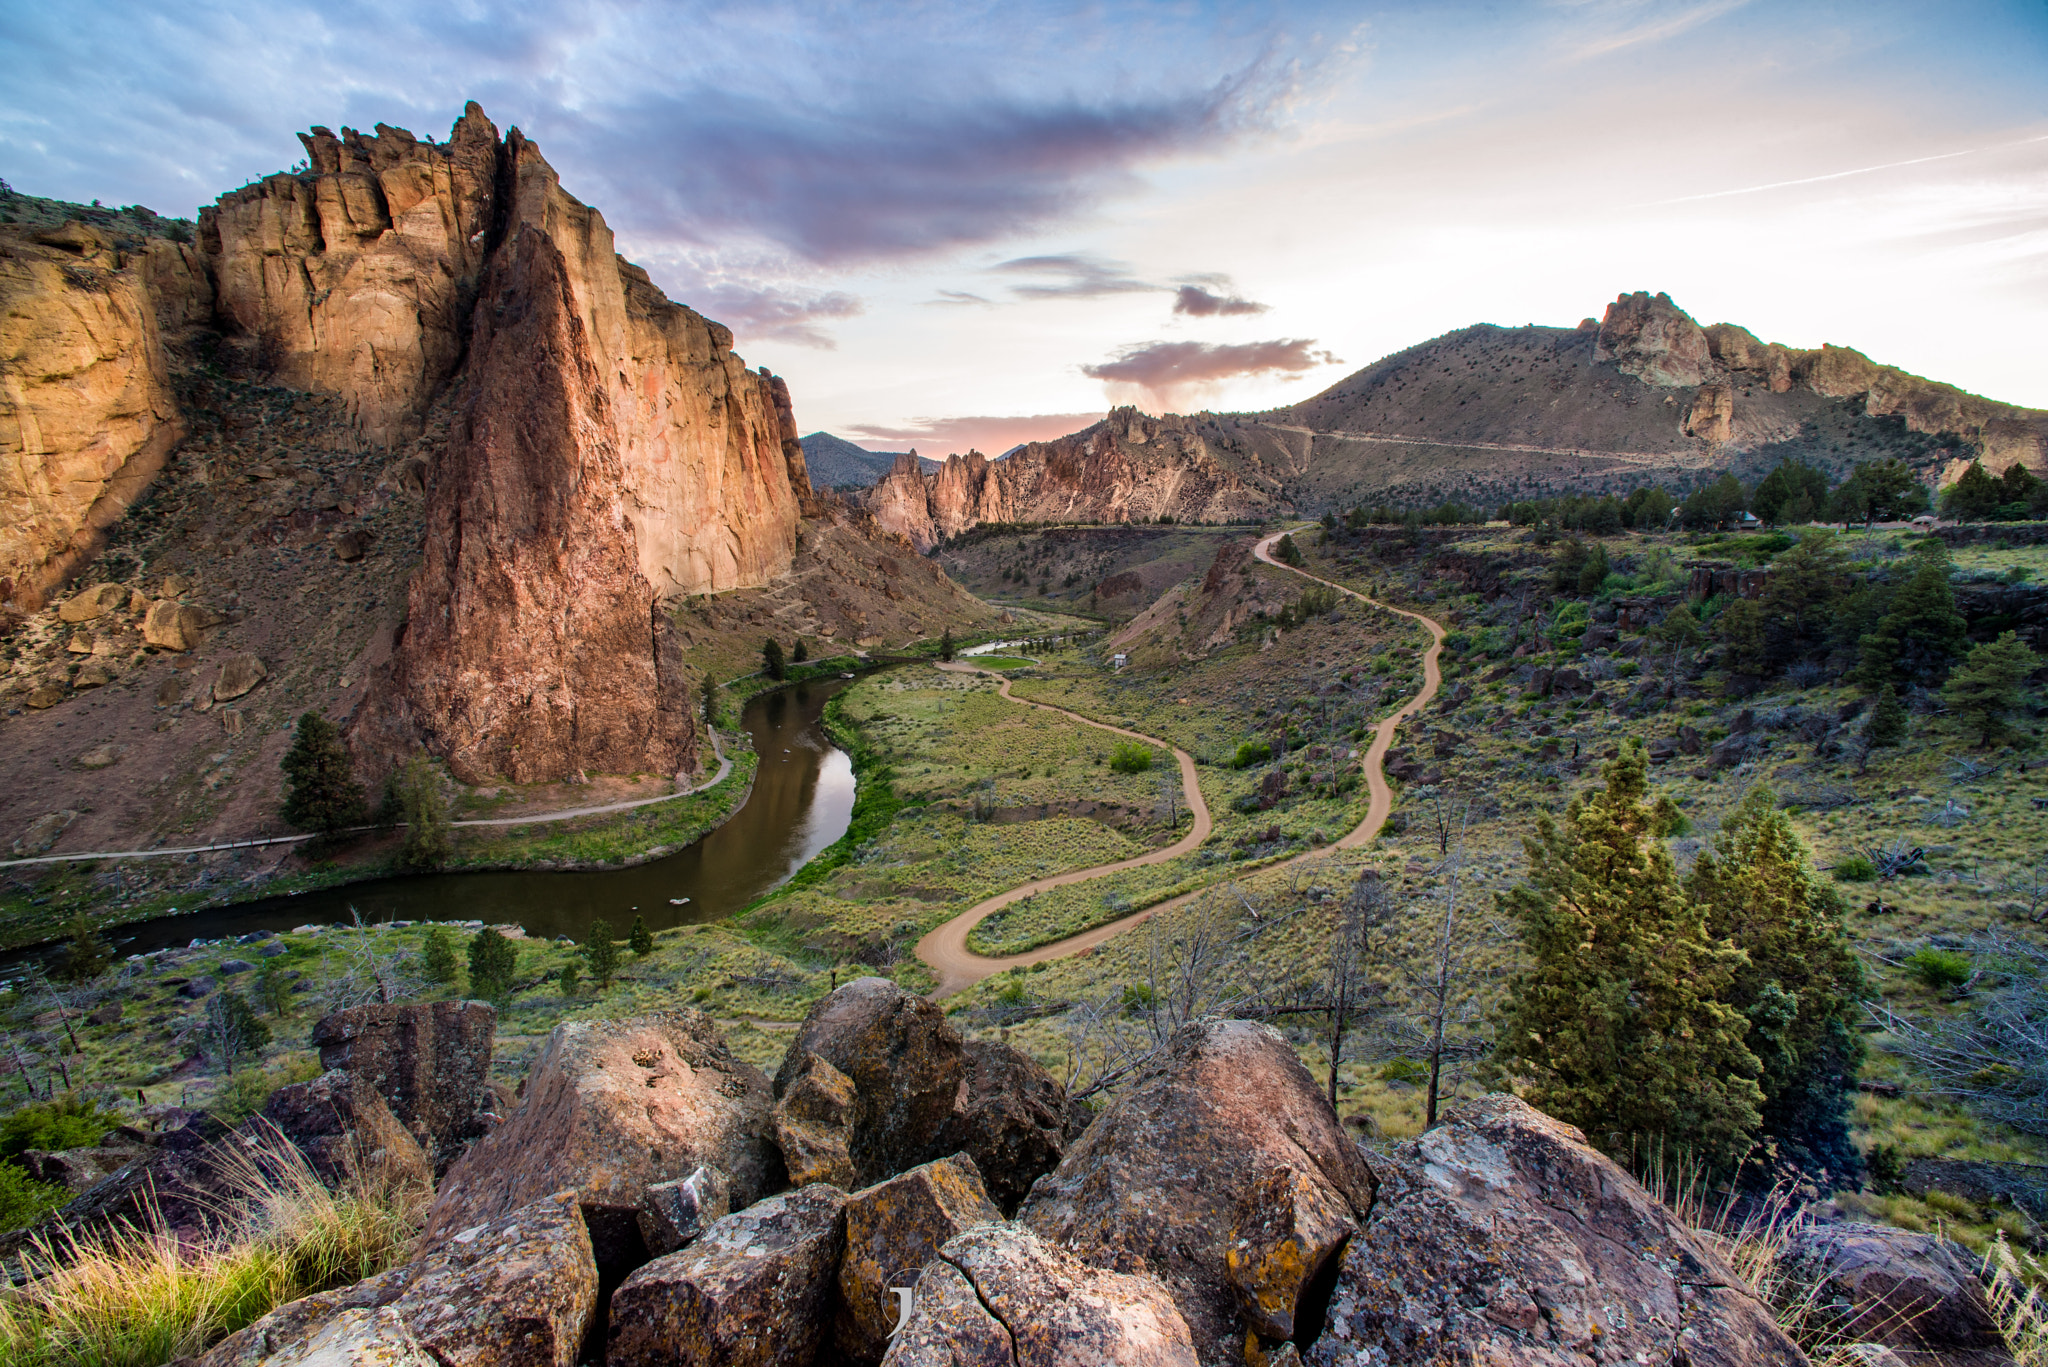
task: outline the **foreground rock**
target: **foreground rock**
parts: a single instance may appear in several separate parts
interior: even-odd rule
[[[1802,1225],[1789,1236],[1779,1264],[1793,1295],[1808,1296],[1829,1331],[1847,1341],[1874,1343],[1890,1348],[1908,1363],[1934,1361],[1949,1367],[2004,1367],[2012,1361],[1976,1273],[1977,1260],[1951,1241],[1932,1235],[1861,1223]]]
[[[440,1367],[573,1367],[597,1301],[597,1274],[590,1243],[572,1192],[563,1192],[529,1205],[500,1220],[468,1228],[430,1245],[417,1260],[347,1287],[290,1302],[222,1341],[200,1360],[201,1367],[255,1367],[315,1360],[315,1348],[363,1333],[371,1322],[350,1312],[386,1311],[374,1324],[388,1328],[394,1317]],[[379,1359],[342,1357],[333,1360],[352,1363]]]
[[[267,1101],[262,1115],[303,1153],[316,1173],[332,1185],[352,1174],[381,1177],[384,1181],[432,1185],[432,1164],[412,1133],[400,1122],[373,1086],[360,1076],[337,1068],[316,1079],[280,1087]]]
[[[674,1251],[693,1241],[708,1227],[730,1213],[730,1181],[720,1170],[701,1165],[687,1178],[651,1185],[645,1191],[637,1220],[642,1239],[650,1256],[658,1257]]]
[[[1373,1208],[1375,1178],[1321,1092],[1285,1041],[1269,1027],[1245,1021],[1208,1021],[1182,1027],[1155,1063],[1097,1119],[1024,1203],[1017,1220],[1046,1240],[1096,1265],[1159,1277],[1172,1295],[1205,1365],[1241,1362],[1248,1326],[1300,1324],[1305,1339],[1321,1321],[1313,1290],[1319,1275]],[[1239,1239],[1263,1240],[1247,1253]]]
[[[973,1160],[991,1197],[1006,1214],[1014,1213],[1037,1179],[1057,1166],[1065,1150],[1069,1108],[1064,1087],[1035,1062],[1006,1043],[977,1041],[966,1043],[967,1078],[963,1102],[949,1117],[939,1145],[942,1152],[966,1152]]]
[[[774,1135],[791,1182],[800,1185],[823,1181],[843,1188],[856,1185],[852,1143],[858,1096],[853,1081],[816,1053],[810,1055],[773,1110]]]
[[[494,1123],[496,1098],[488,1085],[496,1022],[495,1009],[479,1001],[364,1005],[332,1014],[317,1022],[311,1038],[326,1069],[344,1069],[371,1084],[435,1162],[436,1172],[445,1168],[468,1142]],[[536,1189],[527,1199],[547,1194]]]
[[[654,1184],[688,1177],[700,1166],[716,1167],[729,1179],[731,1206],[744,1207],[781,1184],[781,1164],[770,1137],[770,1088],[763,1074],[733,1056],[704,1012],[685,1010],[620,1021],[576,1021],[557,1026],[527,1077],[524,1101],[510,1118],[473,1146],[447,1173],[428,1216],[428,1237],[442,1237],[479,1221],[497,1218],[553,1190],[573,1189],[590,1218],[600,1261],[611,1265],[639,1250],[638,1218],[646,1190]]]
[[[1444,1124],[1398,1149],[1384,1174],[1372,1222],[1344,1253],[1324,1329],[1303,1355],[1312,1367],[1403,1367],[1454,1360],[1563,1366],[1601,1362],[1683,1362],[1695,1367],[1805,1367],[1806,1357],[1726,1266],[1616,1164],[1589,1146],[1580,1133],[1509,1096],[1491,1096],[1454,1111]]]
[[[883,1367],[1075,1367],[1110,1364],[1120,1367],[1194,1367],[1198,1361],[1188,1328],[1167,1291],[1155,1280],[1089,1266],[1018,1226],[998,1224],[972,1228],[948,1242],[918,1280],[912,1315],[883,1358]]]
[[[897,1287],[916,1287],[919,1272],[952,1238],[973,1227],[1002,1221],[1002,1214],[990,1199],[970,1158],[954,1155],[919,1167],[849,1196],[845,1209],[845,1250],[839,1266],[840,1315],[836,1338],[839,1350],[856,1363],[878,1362],[898,1321]]]
[[[954,1109],[967,1068],[963,1043],[938,1007],[885,979],[869,977],[843,985],[812,1008],[788,1050],[774,1083],[777,1097],[786,1096],[810,1067],[810,1056],[816,1055],[853,1082],[855,1094],[847,1141],[855,1182],[868,1185],[939,1155],[945,1126]]]
[[[748,1367],[810,1363],[825,1336],[835,1273],[843,1246],[845,1192],[815,1184],[765,1200],[718,1221],[686,1249],[648,1263],[626,1279],[612,1297],[605,1362],[611,1367]]]

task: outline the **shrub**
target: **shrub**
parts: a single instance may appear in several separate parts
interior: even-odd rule
[[[22,1169],[12,1164],[0,1163],[0,1230],[14,1230],[30,1224],[47,1212],[67,1203],[74,1193],[61,1184],[39,1182],[32,1178]]]
[[[1966,954],[1929,947],[1919,950],[1906,959],[1906,967],[1922,983],[1930,989],[1941,990],[1959,986],[1971,977],[1971,962]]]
[[[72,1091],[48,1101],[28,1103],[0,1122],[0,1156],[11,1158],[31,1149],[53,1151],[93,1145],[110,1130],[122,1123],[119,1115],[103,1110],[91,1101]]]
[[[558,981],[561,994],[565,997],[574,997],[579,989],[581,972],[579,966],[573,962],[563,964],[558,974]]]
[[[1834,866],[1833,875],[1838,882],[1853,883],[1866,883],[1875,881],[1877,874],[1876,866],[1868,859],[1856,854],[1840,861]]]
[[[1396,1083],[1418,1083],[1427,1080],[1429,1070],[1426,1066],[1415,1060],[1404,1057],[1397,1057],[1384,1063],[1378,1072],[1379,1080]]]
[[[636,957],[644,958],[656,948],[654,936],[645,924],[643,917],[636,915],[628,934],[628,943]]]
[[[1110,767],[1114,772],[1132,774],[1149,771],[1154,765],[1154,755],[1150,748],[1139,743],[1126,741],[1117,744],[1111,752]]]
[[[1270,760],[1272,751],[1268,743],[1246,741],[1238,747],[1231,761],[1231,768],[1242,769]]]

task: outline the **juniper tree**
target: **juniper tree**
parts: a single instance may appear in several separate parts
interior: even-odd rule
[[[952,629],[948,625],[943,632],[939,648],[939,657],[942,661],[949,662],[954,659],[956,649]]]
[[[1948,679],[1943,692],[1950,709],[1966,722],[1985,748],[2011,733],[2007,719],[2023,702],[2022,688],[2026,677],[2042,664],[2040,657],[2008,629],[1992,642],[1976,645]]]
[[[1761,1062],[1761,1134],[1776,1145],[1778,1158],[1834,1184],[1853,1183],[1862,1166],[1848,1128],[1851,1098],[1865,1049],[1857,1025],[1869,984],[1841,926],[1845,907],[1833,885],[1815,873],[1809,852],[1767,788],[1753,788],[1725,821],[1711,850],[1701,853],[1685,886],[1686,895],[1705,912],[1709,939],[1734,944],[1746,957],[1721,997],[1750,1022],[1745,1043]]]
[[[628,944],[636,956],[643,958],[655,950],[655,938],[646,925],[642,916],[636,915],[628,934]]]
[[[1890,608],[1873,631],[1861,638],[1857,678],[1871,688],[1887,683],[1935,685],[1942,680],[1967,643],[1965,620],[1956,608],[1946,555],[1938,543],[1928,542],[1915,551],[1918,564],[1909,580],[1892,596]]]
[[[599,918],[591,922],[582,947],[582,952],[594,982],[599,990],[606,990],[612,985],[618,968],[619,952],[609,921]]]
[[[1648,803],[1647,760],[1639,742],[1605,767],[1606,789],[1573,798],[1562,825],[1544,814],[1535,837],[1524,841],[1532,869],[1528,880],[1499,899],[1519,930],[1531,963],[1514,984],[1499,1015],[1495,1070],[1519,1079],[1531,1103],[1583,1129],[1611,1152],[1652,1140],[1691,1150],[1712,1166],[1725,1167],[1741,1159],[1760,1125],[1759,1062],[1743,1043],[1749,1022],[1724,999],[1744,958],[1740,951],[1709,936],[1704,913],[1686,897],[1662,836],[1678,818],[1668,799]]]
[[[204,1038],[227,1072],[232,1074],[238,1063],[258,1052],[273,1039],[271,1032],[237,991],[226,990],[208,1000],[205,1016]]]
[[[1867,744],[1872,747],[1889,747],[1898,745],[1904,738],[1907,726],[1908,714],[1895,689],[1888,682],[1879,691],[1864,733]]]
[[[294,741],[279,764],[287,778],[283,815],[287,823],[299,829],[332,832],[361,822],[365,815],[365,794],[354,774],[352,762],[336,726],[319,712],[307,711],[298,719]]]
[[[781,681],[787,678],[787,665],[783,647],[779,641],[771,637],[764,642],[762,651],[764,671],[771,680]]]
[[[516,947],[494,928],[485,927],[472,938],[468,947],[469,988],[472,995],[489,1000],[498,1000],[509,994],[516,969]]]
[[[446,803],[431,765],[424,753],[416,753],[407,763],[396,781],[396,797],[406,830],[401,853],[402,860],[408,868],[419,870],[437,869],[444,865],[452,853],[452,832]]]
[[[112,953],[87,915],[81,911],[68,926],[71,938],[63,954],[51,972],[53,977],[74,982],[84,982],[96,978],[105,971],[112,958]]]
[[[437,926],[429,931],[423,946],[423,971],[429,982],[436,984],[447,984],[455,981],[458,969],[456,957],[447,932],[444,928]]]

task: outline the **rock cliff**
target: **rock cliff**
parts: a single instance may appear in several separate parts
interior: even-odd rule
[[[101,535],[146,489],[184,432],[160,337],[210,308],[210,292],[203,264],[194,249],[162,239],[119,238],[85,223],[71,222],[45,232],[0,229],[0,605],[30,613],[99,549]]]
[[[1148,523],[1164,517],[1183,522],[1215,522],[1262,516],[1276,505],[1268,493],[1243,481],[1216,457],[1200,422],[1176,414],[1154,419],[1133,408],[1118,408],[1093,427],[1050,442],[1028,444],[995,461],[975,451],[951,455],[938,471],[925,476],[912,452],[900,457],[864,499],[882,527],[907,537],[922,550],[982,523]]]

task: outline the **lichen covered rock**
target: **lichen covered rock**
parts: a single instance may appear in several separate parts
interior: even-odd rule
[[[920,1270],[953,1238],[974,1226],[1001,1222],[1002,1215],[985,1190],[971,1158],[957,1154],[917,1167],[849,1196],[845,1208],[846,1242],[838,1273],[841,1306],[837,1336],[838,1349],[857,1364],[879,1361],[898,1322],[896,1287],[916,1287]]]

